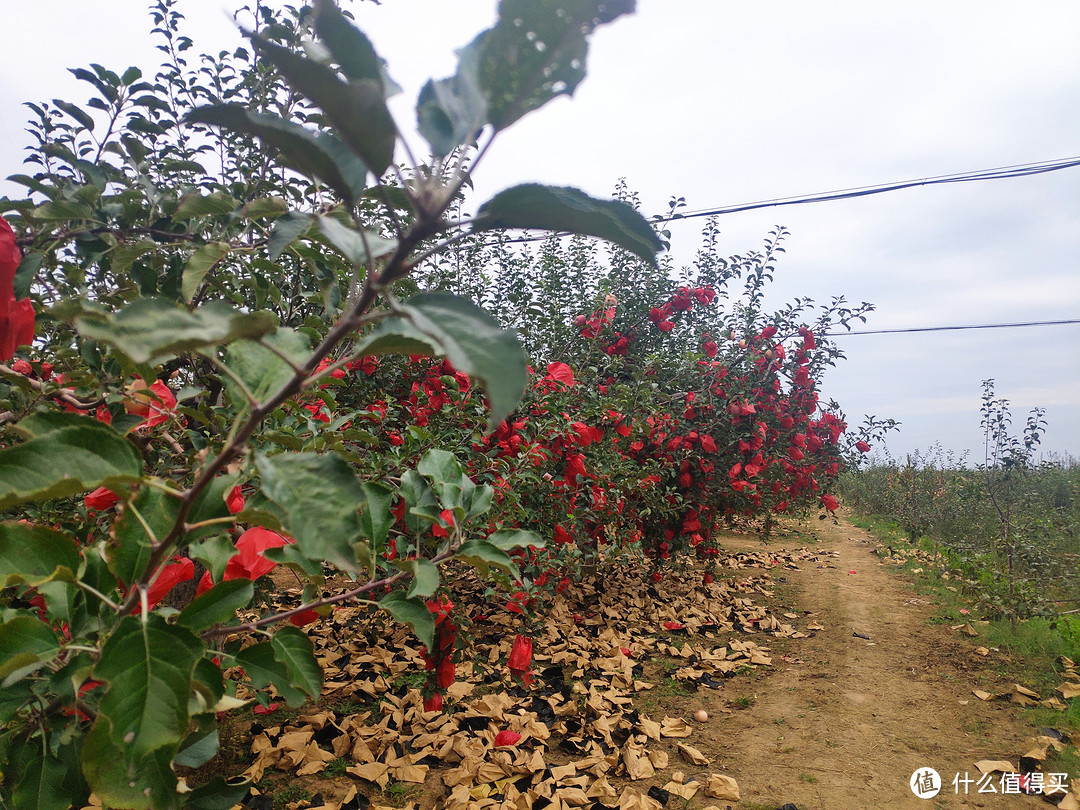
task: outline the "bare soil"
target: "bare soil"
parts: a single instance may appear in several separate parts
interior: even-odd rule
[[[997,809],[1047,806],[1037,799],[1012,795],[971,794],[958,796],[951,780],[958,773],[978,777],[977,760],[1013,759],[1027,750],[1033,731],[1017,708],[1001,701],[983,702],[972,696],[973,688],[993,689],[993,677],[971,643],[946,626],[929,624],[931,605],[916,596],[910,584],[872,552],[878,542],[846,522],[823,521],[813,529],[818,541],[814,549],[835,552],[833,559],[774,574],[779,596],[792,611],[811,612],[819,629],[811,638],[771,641],[774,667],[748,683],[738,678],[723,697],[745,708],[701,726],[693,743],[714,760],[714,768],[736,777],[742,792],[740,807],[774,808],[790,802],[802,810],[837,810],[875,808],[985,807]],[[918,799],[908,787],[913,771],[931,766],[942,776],[942,791],[933,799]],[[761,549],[760,541],[746,535],[724,537],[724,547]]]

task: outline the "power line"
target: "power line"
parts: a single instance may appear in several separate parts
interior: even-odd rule
[[[1080,155],[1058,160],[1044,161],[928,177],[904,181],[828,191],[813,194],[793,196],[707,209],[674,215],[673,219],[685,219],[724,214],[769,207],[812,203],[855,198],[920,186],[1024,177],[1080,166]]]
[[[839,332],[824,333],[824,336],[833,337],[840,337],[852,335],[885,334],[966,330],[1008,328],[1076,324],[1080,323],[1080,319],[1071,319],[1067,320],[1041,321],[991,324],[961,325],[871,330],[858,330]]]
[[[921,186],[1017,178],[1052,172],[1080,166],[1080,155],[1057,160],[1043,161],[941,175],[896,182],[848,188],[803,195],[798,195],[709,208],[671,215],[670,221],[674,221],[727,214],[772,207],[806,204],[856,198]],[[502,240],[502,244],[526,243],[546,240],[553,237],[570,236],[571,232],[558,233]],[[654,215],[653,220],[668,222],[670,217],[663,215]]]

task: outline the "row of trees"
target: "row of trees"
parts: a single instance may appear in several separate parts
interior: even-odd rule
[[[1018,619],[1037,615],[1054,616],[1073,607],[1079,593],[1075,573],[1080,553],[1076,540],[1080,519],[1080,468],[1065,461],[1039,457],[1039,447],[1047,426],[1042,408],[1032,408],[1021,426],[1015,426],[1008,399],[997,396],[993,379],[984,381],[981,405],[984,459],[974,466],[936,446],[926,453],[914,452],[902,462],[890,459],[844,475],[839,483],[847,504],[861,514],[882,516],[897,523],[912,541],[924,541],[962,571],[964,583],[987,614]]]
[[[218,780],[181,795],[172,766],[204,764],[217,750],[217,713],[235,707],[238,681],[298,703],[319,694],[322,676],[301,628],[346,601],[366,603],[411,626],[428,653],[428,707],[440,706],[457,635],[441,565],[457,559],[506,589],[509,610],[528,614],[548,589],[571,587],[575,571],[617,546],[661,572],[683,550],[709,556],[719,521],[837,507],[830,488],[850,458],[866,450],[881,424],[850,432],[840,411],[819,401],[820,375],[842,356],[823,334],[865,318],[871,306],[799,301],[773,314],[761,306],[784,235],[776,231],[760,253],[723,259],[711,224],[694,266],[680,272],[658,260],[664,224],[647,222],[624,187],[609,201],[573,189],[529,184],[506,189],[465,216],[462,190],[500,131],[583,80],[592,29],[633,10],[631,0],[502,1],[497,22],[460,51],[456,75],[424,84],[415,111],[431,162],[415,162],[385,104],[397,88],[370,42],[330,0],[279,12],[256,5],[245,46],[213,56],[195,56],[174,0],[154,0],[150,15],[166,63],[154,77],[93,65],[73,72],[92,89],[90,101],[33,104],[31,169],[13,179],[28,188],[27,199],[0,201],[11,228],[0,232],[0,374],[0,510],[0,577],[4,581],[0,699],[3,793],[15,806],[65,808],[93,792],[110,808],[226,806],[242,789]],[[303,604],[239,625],[235,615],[253,602],[254,580],[285,564],[307,580]],[[561,233],[527,250],[506,235],[517,228]],[[321,587],[330,570],[348,575],[354,586],[328,596]],[[514,648],[512,670],[527,674],[531,649],[524,638]]]

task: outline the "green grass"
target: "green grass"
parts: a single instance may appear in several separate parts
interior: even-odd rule
[[[909,560],[896,569],[911,577],[915,591],[932,599],[935,613],[930,622],[952,625],[973,620],[980,636],[969,640],[973,646],[980,645],[999,651],[992,660],[988,658],[985,668],[1003,678],[1032,688],[1045,697],[1060,696],[1055,690],[1062,680],[1059,660],[1063,655],[1080,664],[1080,617],[1060,617],[1054,620],[1039,617],[1013,622],[1007,618],[992,618],[986,623],[979,622],[980,616],[975,606],[975,594],[964,594],[962,580],[941,578],[942,569],[933,567],[922,561]],[[1036,735],[1041,728],[1051,728],[1065,733],[1080,731],[1080,698],[1066,701],[1067,709],[1061,712],[1041,705],[1019,710]],[[851,523],[875,535],[882,542],[895,548],[912,548],[896,524],[879,518],[853,517]],[[1050,749],[1043,767],[1045,773],[1080,773],[1080,753],[1074,745],[1061,752]],[[964,565],[958,558],[941,549],[944,567],[954,569],[964,567],[963,577],[982,581],[991,576],[988,572]],[[933,545],[924,539],[919,545],[923,551],[933,551]],[[986,734],[985,728],[974,728],[975,733]]]
[[[987,646],[998,647],[1014,655],[1052,666],[1061,655],[1080,662],[1080,646],[1072,630],[1073,624],[1063,618],[1055,621],[1036,617],[1016,623],[1015,629],[1008,620],[1003,619],[991,621],[986,630]]]
[[[348,768],[353,763],[348,759],[343,757],[335,760],[327,764],[324,772],[327,777],[339,777],[344,776]]]
[[[660,681],[654,689],[655,694],[663,696],[686,696],[691,694],[693,690],[690,686],[672,677],[667,677]]]
[[[362,700],[351,698],[342,700],[328,700],[321,704],[325,707],[336,711],[343,715],[361,714],[368,711],[376,711],[380,705],[380,701],[376,699]]]
[[[422,670],[417,670],[400,675],[392,682],[392,689],[396,690],[403,686],[412,689],[421,689],[427,681],[428,677],[428,673]]]
[[[403,806],[410,798],[419,793],[421,789],[421,785],[410,784],[398,782],[391,782],[383,792],[383,794],[392,806],[399,807]]]
[[[895,545],[898,543],[906,546],[909,542],[905,533],[897,522],[878,516],[867,516],[851,514],[847,519],[851,524],[872,534],[884,543]]]
[[[1047,759],[1043,764],[1045,773],[1068,773],[1071,777],[1080,772],[1080,754],[1074,746],[1068,746],[1064,752],[1056,752],[1051,748],[1048,754]]]
[[[666,673],[671,673],[683,666],[685,662],[681,659],[667,656],[657,656],[650,661]]]
[[[296,782],[276,786],[272,783],[268,783],[265,788],[260,787],[260,791],[273,796],[274,808],[284,808],[288,803],[312,799],[312,794],[297,783]],[[264,779],[260,786],[268,781]]]

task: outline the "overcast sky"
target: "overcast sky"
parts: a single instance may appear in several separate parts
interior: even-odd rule
[[[638,13],[599,30],[593,39],[588,76],[573,99],[558,100],[502,135],[477,172],[477,201],[514,182],[534,181],[576,186],[606,197],[621,176],[640,193],[646,214],[663,212],[670,196],[683,196],[692,210],[1080,155],[1080,4],[1074,0],[939,0],[737,3],[718,0],[640,0]],[[732,255],[757,250],[776,224],[791,231],[769,303],[778,306],[797,294],[824,302],[834,295],[877,304],[868,330],[1080,318],[1080,167],[1034,177],[919,188],[843,201],[730,214],[721,218],[721,250]],[[898,458],[936,442],[981,462],[980,382],[991,377],[1011,403],[1018,430],[1032,405],[1047,408],[1046,450],[1080,455],[1080,324],[1010,329],[844,337],[847,359],[827,375],[822,392],[838,401],[854,424],[867,412],[904,423],[887,445]],[[135,64],[151,75],[157,64],[144,0],[38,0],[7,10],[6,26],[21,33],[0,48],[0,177],[22,171],[24,102],[57,97],[81,103],[87,94],[65,69],[97,62],[118,71]],[[495,0],[383,0],[382,5],[348,3],[405,91],[394,110],[403,128],[412,126],[411,104],[424,80],[453,72],[453,51],[494,20]],[[239,0],[188,0],[180,6],[198,51],[234,47],[240,39],[227,18]],[[675,262],[688,263],[697,249],[701,219],[674,227]],[[0,193],[20,193],[5,182]]]

